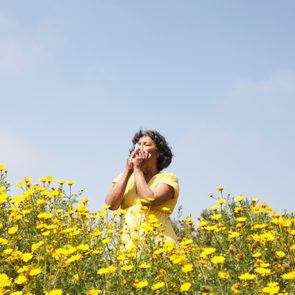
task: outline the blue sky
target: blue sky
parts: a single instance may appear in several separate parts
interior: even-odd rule
[[[35,181],[50,174],[58,179],[74,179],[76,190],[83,189],[92,211],[100,209],[112,181],[124,168],[133,135],[140,128],[156,129],[165,135],[175,155],[173,162],[166,171],[174,172],[179,176],[181,192],[178,204],[183,206],[184,215],[198,216],[201,210],[214,204],[209,194],[217,194],[215,186],[225,185],[225,194],[257,197],[278,211],[295,209],[295,201],[293,189],[295,160],[294,117],[295,99],[295,74],[294,1],[107,1],[0,1],[0,83],[1,105],[0,128],[0,163],[8,166],[10,181],[14,183],[29,175]]]

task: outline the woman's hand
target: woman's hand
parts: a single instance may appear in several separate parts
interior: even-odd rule
[[[134,169],[141,169],[146,161],[150,158],[151,154],[147,152],[142,149],[138,149],[135,153],[133,157],[131,159],[132,164]]]
[[[134,149],[130,154],[127,160],[126,166],[126,170],[130,173],[134,172],[133,171],[133,163],[132,161],[135,157],[139,150],[138,149]]]

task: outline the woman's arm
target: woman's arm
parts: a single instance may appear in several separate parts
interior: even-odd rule
[[[163,183],[158,184],[155,188],[154,190],[150,189],[144,177],[144,175],[142,171],[139,167],[134,167],[134,174],[136,185],[138,197],[145,200],[151,208],[157,207],[163,204],[174,197],[174,188],[173,188],[167,184]]]
[[[133,151],[128,158],[125,170],[122,176],[118,182],[114,185],[113,186],[111,190],[107,195],[105,202],[108,206],[109,205],[111,210],[117,210],[120,206],[122,202],[126,188],[129,179],[133,171],[133,165],[132,160],[134,157],[137,151]]]
[[[127,170],[126,169],[119,181],[114,185],[113,186],[111,190],[107,195],[105,202],[108,206],[109,205],[111,210],[117,210],[120,206],[123,199],[126,187],[131,174],[131,173]]]

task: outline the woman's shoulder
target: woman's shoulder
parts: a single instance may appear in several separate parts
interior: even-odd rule
[[[158,173],[156,176],[156,179],[159,180],[167,180],[165,179],[170,180],[176,182],[178,182],[178,178],[176,174],[172,172],[160,172],[162,173]]]
[[[123,172],[122,172],[116,176],[112,181],[113,184],[117,183],[119,181],[123,174]]]
[[[178,178],[176,174],[171,172],[162,172],[158,174],[157,175],[154,181],[154,183],[155,185],[161,183],[162,183],[166,184],[170,186],[174,189],[175,193],[175,195],[174,195],[177,199],[179,192],[179,183]]]

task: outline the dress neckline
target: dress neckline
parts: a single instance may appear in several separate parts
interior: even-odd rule
[[[157,174],[153,175],[149,181],[147,182],[148,186],[152,180],[162,172],[158,172]]]
[[[158,172],[158,173],[151,177],[151,179],[147,182],[148,186],[152,180],[157,176],[161,174],[161,172]],[[133,176],[133,185],[135,186],[136,183],[135,182],[134,172],[132,176]]]

